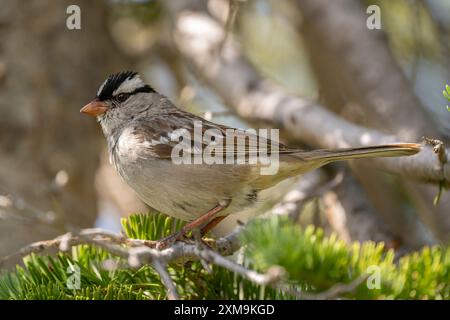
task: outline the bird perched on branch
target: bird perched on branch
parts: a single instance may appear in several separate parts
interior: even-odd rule
[[[334,161],[362,158],[403,156],[412,155],[420,151],[420,144],[404,143],[340,149],[303,151],[286,147],[275,139],[247,130],[239,130],[211,122],[176,107],[169,99],[157,92],[143,81],[137,73],[126,71],[109,76],[99,88],[95,99],[82,108],[81,112],[89,115],[96,116],[107,140],[110,158],[119,174],[144,202],[153,208],[173,217],[189,221],[180,231],[159,241],[158,247],[163,248],[182,238],[185,234],[195,228],[200,228],[204,234],[229,214],[234,214],[251,205],[257,200],[259,191],[270,187],[291,176],[302,174]]]

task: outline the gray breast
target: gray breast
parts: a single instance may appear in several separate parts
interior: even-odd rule
[[[250,168],[246,166],[220,165],[192,164],[175,164],[169,159],[160,159],[150,152],[148,146],[149,142],[138,139],[133,135],[131,130],[124,130],[120,136],[111,154],[111,158],[117,170],[126,183],[133,189],[143,201],[153,208],[168,215],[185,220],[192,220],[204,214],[215,206],[223,199],[232,199],[231,206],[221,214],[234,213],[249,205],[256,200],[257,194],[255,188],[244,183],[246,177]]]

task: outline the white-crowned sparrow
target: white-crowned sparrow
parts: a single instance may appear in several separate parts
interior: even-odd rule
[[[259,191],[270,187],[291,176],[304,173],[334,161],[358,158],[400,156],[411,155],[420,151],[420,145],[409,143],[343,149],[304,151],[288,148],[278,142],[267,139],[258,140],[274,147],[279,163],[279,169],[275,175],[261,175],[261,163],[252,163],[247,160],[242,165],[232,160],[233,164],[209,164],[205,163],[189,164],[176,164],[172,155],[174,148],[180,144],[180,134],[175,134],[184,131],[194,133],[194,122],[201,124],[202,134],[211,128],[220,133],[224,143],[230,134],[252,138],[257,136],[242,130],[237,130],[205,120],[195,115],[179,109],[166,98],[144,83],[136,72],[123,72],[109,76],[100,87],[94,100],[85,106],[80,111],[98,118],[108,143],[111,161],[121,176],[143,201],[153,208],[171,216],[190,222],[179,232],[161,242],[160,247],[166,246],[196,227],[202,227],[207,231],[229,214],[236,213],[249,206],[257,200]],[[227,152],[232,148],[232,157],[235,161],[240,153],[250,156],[258,153],[258,148],[246,142],[243,151],[236,150],[236,141],[233,136],[231,145],[225,143],[221,150],[216,148],[215,152]],[[191,148],[191,154],[199,153],[196,148]],[[205,146],[205,141],[200,141],[200,147]]]

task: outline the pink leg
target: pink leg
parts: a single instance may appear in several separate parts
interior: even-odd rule
[[[205,235],[218,224],[225,218],[228,216],[220,216],[214,218],[208,223],[203,227],[202,228],[200,232],[202,236]]]
[[[171,245],[176,241],[180,239],[193,229],[198,227],[208,222],[210,222],[204,227],[208,227],[210,223],[214,221],[215,219],[213,219],[219,212],[225,209],[229,204],[231,200],[224,200],[215,207],[200,217],[184,226],[181,230],[169,236],[159,240],[156,246],[159,249],[163,249]],[[216,224],[221,221],[219,220]],[[214,220],[210,221],[212,219]],[[217,217],[220,218],[222,217]]]

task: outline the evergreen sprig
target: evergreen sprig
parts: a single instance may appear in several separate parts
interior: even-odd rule
[[[445,87],[444,91],[443,89],[443,94],[446,99],[450,101],[450,86],[447,84]],[[447,105],[447,110],[450,111],[450,106]]]
[[[288,273],[290,280],[306,287],[313,292],[319,292],[329,288],[336,283],[349,283],[360,277],[368,274],[376,276],[374,272],[379,272],[380,285],[378,289],[364,282],[353,292],[347,295],[348,298],[367,299],[450,299],[450,248],[437,246],[433,247],[426,247],[421,251],[402,257],[398,263],[394,263],[394,254],[392,250],[386,250],[383,243],[366,242],[362,244],[355,242],[349,246],[335,236],[325,237],[324,232],[311,226],[303,230],[285,218],[275,217],[269,220],[261,221],[254,221],[249,227],[244,235],[248,248],[247,258],[260,270],[267,270],[270,266],[277,265],[284,267]],[[368,281],[372,280],[371,276]]]
[[[346,244],[334,235],[326,237],[321,229],[310,227],[303,229],[284,218],[274,217],[269,219],[256,220],[247,227],[242,238],[245,249],[245,264],[248,268],[264,271],[274,265],[282,266],[287,272],[289,283],[308,293],[322,292],[339,283],[349,283],[368,272],[373,265],[380,275],[380,288],[369,289],[365,281],[353,291],[346,294],[346,298],[393,299],[450,299],[450,249],[446,247],[425,248],[421,251],[401,258],[399,262],[394,262],[394,252],[385,249],[384,245],[371,242]],[[70,253],[59,253],[55,256],[29,255],[23,259],[24,265],[16,267],[14,271],[4,272],[0,277],[0,299],[167,299],[167,292],[158,275],[151,266],[145,265],[137,269],[129,268],[125,261],[99,248],[88,245],[80,245],[72,248]],[[171,263],[168,267],[168,271],[182,299],[288,299],[293,297],[276,289],[259,286],[226,269],[213,265],[207,271],[199,261]],[[183,225],[181,221],[157,213],[133,215],[121,221],[126,237],[148,240],[155,240],[167,235]],[[67,283],[71,274],[66,271],[75,266],[80,269],[80,289],[69,289]]]
[[[158,275],[151,266],[146,265],[136,269],[127,268],[126,262],[101,249],[88,245],[73,246],[71,253],[58,253],[56,257],[31,254],[23,259],[24,266],[16,266],[15,271],[5,272],[0,276],[0,299],[110,299],[114,300],[131,299],[167,299],[167,292]],[[200,262],[171,263],[168,269],[180,295],[184,299],[271,299],[287,297],[278,291],[256,285],[229,271],[217,266],[211,266],[210,270],[205,270]],[[158,213],[153,212],[149,214],[136,214],[122,220],[122,224],[126,237],[145,240],[155,240],[167,235],[182,226],[182,222]],[[77,266],[80,271],[80,289],[76,290],[69,289],[66,285],[71,274],[66,271],[71,266]],[[106,264],[114,265],[113,269],[105,268]]]

